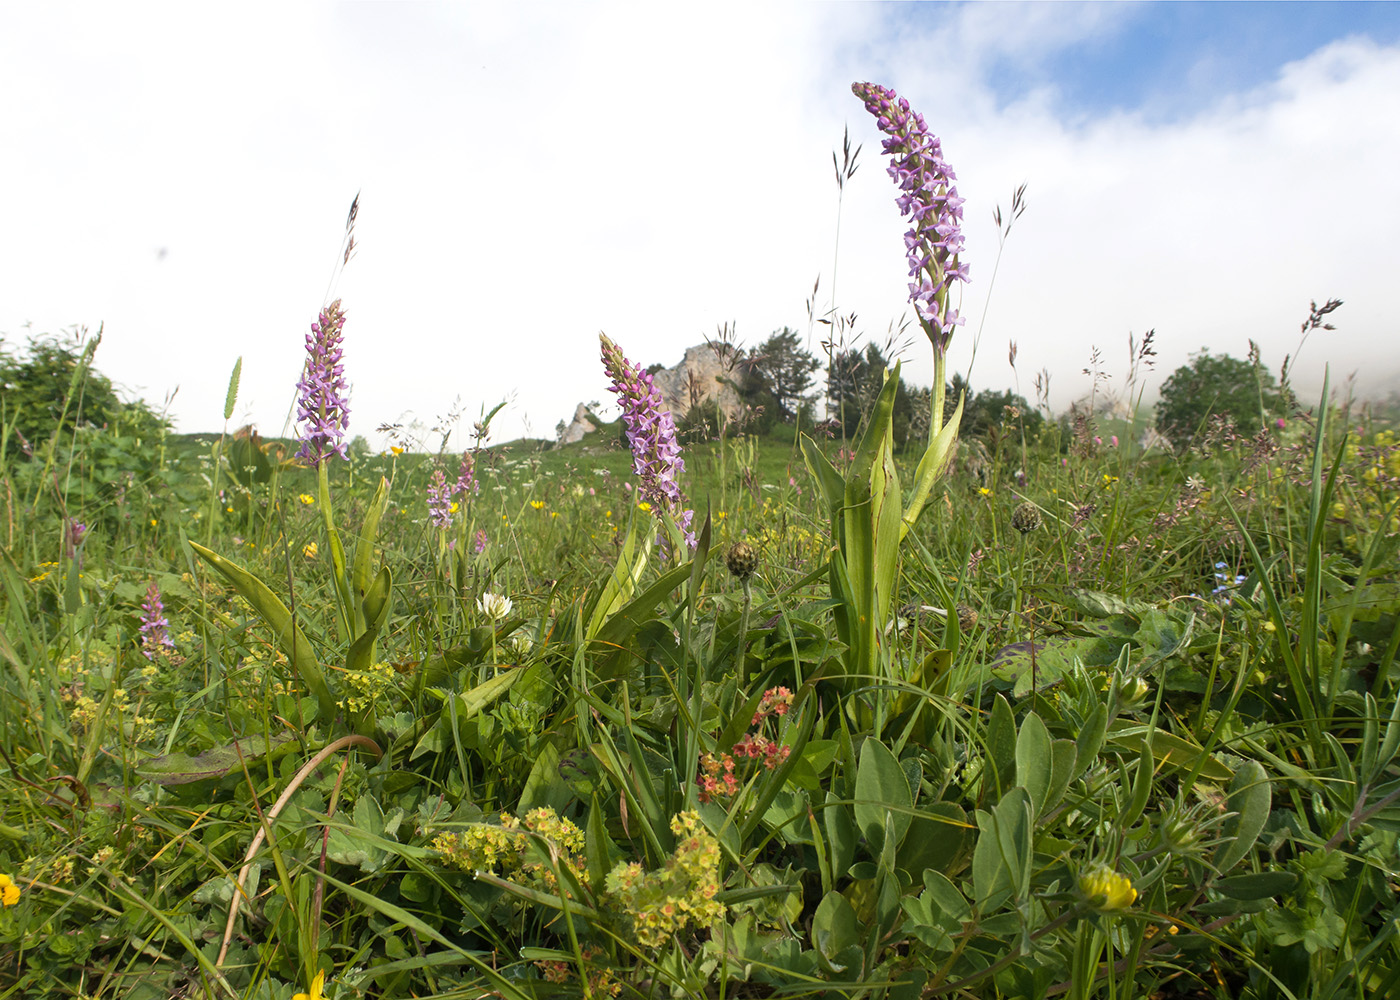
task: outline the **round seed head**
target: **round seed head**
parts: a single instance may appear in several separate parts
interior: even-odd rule
[[[1033,504],[1029,502],[1024,502],[1015,508],[1012,515],[1011,524],[1016,530],[1024,535],[1041,527],[1043,522],[1040,510]]]
[[[741,581],[745,580],[754,573],[758,565],[758,553],[752,545],[742,540],[733,544],[729,549],[726,555],[726,564],[730,572]]]

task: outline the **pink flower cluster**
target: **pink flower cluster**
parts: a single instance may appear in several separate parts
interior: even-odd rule
[[[882,149],[892,157],[888,172],[901,191],[896,204],[913,225],[905,235],[910,281],[910,301],[914,304],[923,328],[940,355],[945,350],[955,327],[964,321],[948,303],[948,294],[953,281],[968,281],[968,267],[957,259],[965,246],[961,229],[964,199],[959,196],[954,182],[957,176],[943,158],[940,140],[929,132],[923,115],[911,112],[909,102],[891,89],[867,82],[853,84],[852,91],[865,102],[866,110],[876,116],[879,129],[886,134]]]
[[[731,797],[739,791],[739,780],[735,773],[737,761],[746,759],[761,762],[766,770],[774,770],[789,758],[791,746],[781,744],[758,732],[751,732],[746,734],[727,751],[716,754],[706,753],[700,758],[699,799],[702,803],[709,802],[718,797]],[[757,730],[769,716],[780,717],[787,714],[793,704],[793,693],[785,687],[777,687],[765,691],[751,723],[751,729]]]

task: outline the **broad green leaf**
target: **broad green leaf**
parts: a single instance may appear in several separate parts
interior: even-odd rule
[[[1272,788],[1264,768],[1257,761],[1246,760],[1239,765],[1229,786],[1227,805],[1228,812],[1234,814],[1227,817],[1220,833],[1226,840],[1214,859],[1216,870],[1222,874],[1228,872],[1248,854],[1266,824],[1271,810]]]
[[[917,878],[921,872],[944,872],[951,871],[964,856],[972,841],[974,829],[963,809],[954,803],[939,801],[920,806],[919,813],[912,817],[909,829],[900,846],[897,866]]]
[[[999,694],[994,698],[989,722],[986,731],[988,761],[991,766],[991,781],[984,777],[982,798],[985,802],[989,796],[1000,797],[1011,784],[1015,773],[1017,733],[1013,714],[1005,698]]]
[[[261,737],[250,737],[225,746],[215,747],[193,756],[178,752],[151,758],[138,765],[136,770],[139,775],[162,785],[176,785],[223,776],[242,769],[245,764],[249,765],[266,755],[273,755],[284,748],[290,750],[296,741],[292,735],[280,735],[269,741]]]
[[[891,813],[897,838],[902,840],[910,825],[912,801],[908,780],[898,761],[888,747],[872,737],[862,743],[856,779],[856,792],[853,806],[856,824],[873,851],[878,851],[884,840],[886,812]]]
[[[829,506],[834,509],[842,503],[845,491],[845,481],[815,441],[803,433],[800,438],[804,461],[810,473],[821,488]]]
[[[293,620],[289,611],[270,589],[247,570],[193,541],[187,541],[188,545],[233,586],[273,631],[278,646],[287,657],[297,675],[305,682],[317,699],[321,721],[328,722],[334,718],[336,706],[311,643]]]
[[[1044,815],[1047,797],[1052,779],[1051,739],[1045,724],[1035,712],[1029,712],[1023,720],[1015,748],[1016,784],[1026,789],[1036,816]]]
[[[1286,871],[1263,871],[1224,878],[1217,880],[1212,884],[1212,888],[1233,899],[1248,901],[1276,897],[1293,890],[1299,880],[1296,874]]]
[[[380,521],[388,503],[388,481],[382,475],[361,525],[356,546],[352,575],[353,592],[356,599],[368,605],[374,552],[377,540]],[[366,605],[364,613],[367,622],[373,620],[376,616]]]
[[[991,813],[979,809],[975,815],[979,833],[973,856],[972,869],[974,889],[979,907],[985,912],[995,909],[1010,897],[1022,898],[1028,887],[1032,857],[1031,840],[1033,827],[1030,800],[1024,789],[1015,786],[1004,796]]]
[[[818,906],[812,920],[811,941],[814,948],[836,973],[843,971],[845,966],[836,964],[837,957],[847,949],[860,943],[859,923],[856,912],[849,901],[839,892],[832,891],[826,895]]]
[[[841,801],[834,792],[827,791],[825,805],[820,814],[823,830],[831,856],[831,868],[837,877],[844,877],[854,860],[858,841],[857,829],[851,804]]]
[[[1159,729],[1153,729],[1151,738],[1152,752],[1158,763],[1189,771],[1199,766],[1199,774],[1211,781],[1227,781],[1233,776],[1228,767],[1213,757],[1206,754],[1202,747],[1183,738]],[[1108,733],[1107,742],[1139,753],[1147,738],[1148,726],[1119,720]]]

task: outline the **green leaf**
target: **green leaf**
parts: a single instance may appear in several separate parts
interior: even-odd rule
[[[1275,897],[1291,891],[1299,882],[1298,876],[1291,872],[1283,871],[1265,871],[1223,878],[1214,882],[1212,888],[1233,899],[1249,901]]]
[[[893,827],[898,840],[902,840],[910,825],[912,801],[908,780],[893,753],[881,742],[873,738],[868,738],[862,743],[856,779],[856,792],[853,807],[857,826],[874,852],[878,851],[884,840],[885,818],[887,811],[893,815]]]
[[[311,643],[296,624],[287,608],[268,587],[245,569],[195,542],[187,541],[188,545],[232,585],[273,631],[275,640],[292,665],[295,672],[307,685],[318,700],[318,717],[327,723],[334,718],[336,706]]]
[[[916,877],[921,872],[949,872],[962,859],[971,843],[974,829],[963,809],[955,803],[940,801],[920,807],[919,813],[915,815],[901,844],[898,859],[898,867]]]
[[[1189,771],[1199,766],[1199,774],[1210,781],[1227,781],[1233,776],[1228,767],[1212,756],[1206,754],[1202,747],[1179,736],[1154,728],[1151,737],[1152,753],[1159,765],[1167,765]],[[1147,738],[1148,726],[1119,720],[1108,734],[1108,742],[1139,753]]]
[[[995,909],[1013,895],[1018,899],[1023,898],[1028,888],[1032,856],[1031,845],[1032,824],[1030,799],[1024,789],[1015,786],[1004,796],[991,813],[979,809],[975,815],[979,831],[972,862],[973,882],[979,908],[985,912]]]
[[[833,792],[828,789],[821,817],[823,830],[831,856],[831,868],[837,877],[844,876],[854,861],[858,840],[857,829],[851,805],[843,801]]]
[[[352,573],[352,583],[355,597],[363,602],[369,595],[371,571],[380,522],[388,502],[388,481],[382,476],[362,522],[358,536]],[[367,607],[365,614],[367,622],[375,617]]]
[[[1052,764],[1051,740],[1048,730],[1038,714],[1031,712],[1023,719],[1015,750],[1016,784],[1026,789],[1036,817],[1044,814],[1052,776]]]
[[[572,791],[559,775],[560,756],[556,747],[545,739],[540,745],[536,758],[528,776],[517,807],[517,815],[525,816],[532,809],[546,806],[554,808],[556,812],[561,811],[573,797]]]
[[[296,740],[290,735],[280,735],[269,741],[261,737],[250,737],[225,746],[214,747],[200,754],[193,756],[178,752],[151,758],[137,766],[136,770],[139,775],[162,785],[175,785],[224,776],[235,771],[241,771],[243,766],[284,748],[290,749]]]
[[[837,957],[848,948],[858,945],[860,940],[859,927],[856,911],[841,893],[832,890],[823,898],[812,919],[811,940],[814,948],[830,967],[833,972],[843,972],[846,966],[836,964]]]
[[[984,801],[993,796],[999,798],[1011,784],[1015,773],[1017,733],[1014,716],[1008,703],[1002,695],[996,694],[986,732],[988,761],[991,765],[993,783],[984,777],[982,797]]]
[[[803,432],[800,438],[804,461],[810,473],[821,488],[829,506],[833,508],[839,507],[845,495],[845,481],[823,452],[818,444]]]
[[[1221,832],[1226,841],[1215,857],[1214,865],[1221,874],[1229,871],[1248,854],[1267,822],[1271,809],[1272,789],[1264,769],[1257,761],[1246,760],[1239,765],[1230,784],[1227,802],[1227,811],[1234,814],[1226,818]]]

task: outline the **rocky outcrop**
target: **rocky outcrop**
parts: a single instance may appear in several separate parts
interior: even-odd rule
[[[586,405],[581,402],[577,406],[571,422],[566,425],[561,421],[556,429],[558,435],[557,448],[583,440],[584,436],[597,430],[597,426],[593,421]]]
[[[666,406],[678,421],[694,405],[713,399],[729,419],[734,418],[741,410],[741,400],[733,388],[719,381],[719,378],[737,379],[737,373],[733,372],[721,352],[709,344],[700,344],[686,350],[683,361],[674,367],[656,372],[653,378]]]

